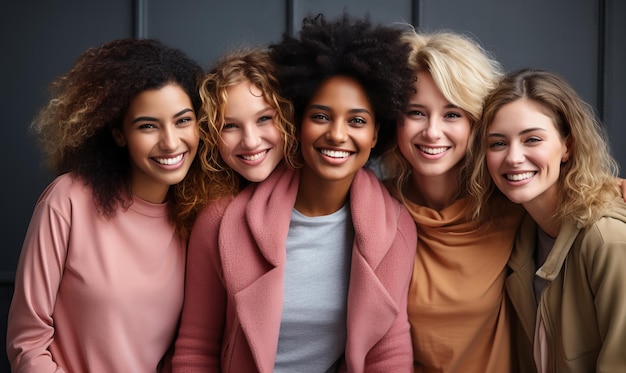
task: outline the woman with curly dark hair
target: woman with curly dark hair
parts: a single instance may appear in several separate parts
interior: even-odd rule
[[[174,371],[276,372],[293,371],[409,372],[413,369],[411,343],[406,311],[407,294],[416,244],[416,226],[405,208],[389,194],[373,173],[364,168],[371,154],[381,154],[393,140],[396,118],[404,107],[411,88],[412,73],[406,65],[409,49],[400,42],[401,30],[372,24],[368,19],[352,19],[346,15],[329,22],[322,15],[306,17],[298,37],[285,36],[281,42],[270,46],[284,96],[293,102],[303,166],[297,170],[281,165],[263,182],[249,186],[235,197],[213,204],[199,215],[197,222],[204,229],[192,231],[189,247],[185,304],[174,357]]]
[[[181,192],[193,177],[202,180],[202,171],[195,157],[200,145],[196,113],[201,104],[197,86],[203,70],[182,52],[154,40],[120,39],[86,51],[67,74],[52,83],[52,99],[32,123],[52,168],[58,176],[39,198],[24,242],[16,275],[15,290],[9,316],[7,339],[8,354],[14,372],[89,372],[156,371],[173,340],[183,300],[186,233],[191,227],[174,223],[179,216],[175,208]]]

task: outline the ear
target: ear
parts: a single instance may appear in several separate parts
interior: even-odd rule
[[[561,160],[561,163],[567,163],[570,157],[570,154],[571,142],[569,137],[563,141],[563,152]]]
[[[374,134],[371,145],[371,148],[373,148],[376,146],[378,138],[378,133],[380,128],[380,124],[378,123],[376,123],[374,131]]]
[[[126,141],[124,135],[120,129],[115,128],[113,129],[112,130],[112,135],[114,139],[114,140],[119,147],[123,147],[126,146]]]

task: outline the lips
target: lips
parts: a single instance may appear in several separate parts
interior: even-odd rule
[[[507,180],[512,181],[520,181],[525,180],[530,178],[536,174],[536,172],[532,172],[530,171],[528,172],[519,173],[511,174],[506,174],[504,175]]]
[[[429,147],[421,145],[417,145],[418,149],[423,152],[430,155],[435,155],[440,154],[448,150],[451,147]]]
[[[349,157],[352,153],[347,151],[336,150],[324,149],[319,149],[319,152],[324,155],[331,158],[345,158]]]
[[[260,159],[267,154],[269,150],[267,148],[266,150],[253,154],[244,154],[239,155],[237,156],[247,161],[255,161],[259,159]]]
[[[165,165],[173,165],[178,163],[183,159],[184,155],[183,153],[180,154],[174,157],[153,157],[154,160],[160,164]]]

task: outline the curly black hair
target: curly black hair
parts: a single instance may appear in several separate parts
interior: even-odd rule
[[[269,46],[272,57],[275,62],[283,96],[293,102],[296,125],[300,126],[305,106],[314,95],[319,85],[331,76],[344,75],[356,79],[364,89],[374,110],[379,129],[377,146],[372,150],[373,158],[382,154],[395,142],[395,124],[400,113],[405,109],[409,96],[412,91],[413,72],[408,66],[409,46],[401,41],[402,29],[385,25],[373,25],[368,16],[359,20],[345,13],[334,20],[326,20],[323,14],[311,15],[304,18],[302,27],[296,38],[285,34],[280,42]]]
[[[127,38],[112,41],[86,51],[79,57],[70,71],[53,82],[50,87],[51,99],[41,110],[31,126],[39,140],[50,167],[57,174],[72,172],[83,180],[93,191],[98,209],[106,216],[113,216],[118,206],[129,207],[131,193],[129,183],[131,166],[127,148],[118,147],[112,136],[112,128],[122,128],[123,118],[133,98],[143,91],[161,88],[170,83],[177,84],[188,94],[196,113],[202,104],[197,87],[203,73],[202,68],[183,52],[152,39],[136,39]],[[191,166],[200,171],[200,166]]]

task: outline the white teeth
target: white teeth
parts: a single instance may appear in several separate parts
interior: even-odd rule
[[[350,153],[346,151],[339,151],[324,149],[320,149],[320,152],[324,155],[333,158],[344,158],[349,157]]]
[[[250,161],[254,161],[259,159],[265,155],[268,151],[269,150],[267,150],[251,155],[239,155],[245,160]]]
[[[172,165],[178,163],[182,160],[183,156],[183,154],[181,154],[173,158],[155,158],[156,161],[161,164],[166,165]]]
[[[439,154],[444,152],[449,148],[447,147],[439,147],[435,148],[422,146],[418,146],[420,150],[428,154],[434,155]]]
[[[514,174],[506,174],[506,178],[509,180],[514,181],[519,181],[527,179],[531,177],[536,173],[532,172],[524,172],[526,173]]]

